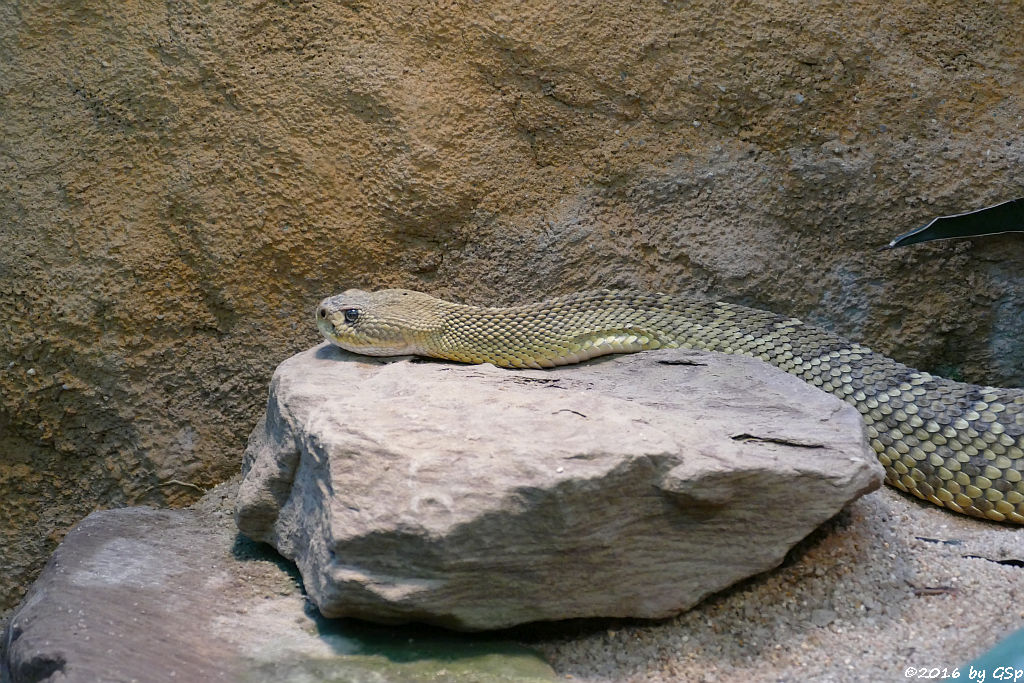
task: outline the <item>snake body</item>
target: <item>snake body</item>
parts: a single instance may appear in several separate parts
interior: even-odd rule
[[[317,309],[317,326],[329,341],[351,352],[382,356],[415,354],[469,363],[488,363],[509,368],[539,368],[574,363],[605,354],[680,347],[746,355],[761,359],[857,407],[865,420],[867,437],[886,473],[887,483],[936,504],[975,517],[1024,524],[1024,389],[998,388],[957,382],[916,370],[800,320],[729,303],[697,301],[671,295],[601,290],[572,294],[537,303],[505,308],[476,307],[448,302],[419,292],[392,289],[373,292],[350,290],[324,300]]]

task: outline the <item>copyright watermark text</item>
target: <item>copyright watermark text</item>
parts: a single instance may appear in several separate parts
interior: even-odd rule
[[[1015,683],[1024,681],[1024,668],[1009,666],[999,666],[991,668],[978,668],[970,664],[967,668],[929,667],[921,667],[909,666],[904,669],[904,678],[918,680],[943,680],[974,681],[981,683],[988,681],[1010,681]]]

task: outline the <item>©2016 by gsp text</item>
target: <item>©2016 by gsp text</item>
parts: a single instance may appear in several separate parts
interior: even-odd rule
[[[1024,681],[1024,668],[1012,666],[976,667],[971,664],[966,667],[949,668],[945,667],[919,667],[909,666],[905,668],[904,673],[905,678],[915,680],[944,680],[967,681],[982,683],[989,681],[1004,681],[1019,682]]]

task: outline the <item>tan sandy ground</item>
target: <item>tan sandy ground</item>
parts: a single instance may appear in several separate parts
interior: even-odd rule
[[[948,675],[1024,624],[1024,529],[973,520],[926,504],[886,487],[859,500],[794,549],[783,566],[718,595],[677,618],[660,624],[620,624],[596,631],[591,627],[569,637],[531,639],[531,645],[542,651],[560,674],[580,681],[876,681],[927,680],[906,675],[908,668],[925,669],[948,669]],[[967,670],[962,668],[960,680],[967,680]]]

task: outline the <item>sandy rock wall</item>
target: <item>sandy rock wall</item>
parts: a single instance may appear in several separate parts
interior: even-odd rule
[[[93,508],[130,503],[181,505],[238,469],[245,438],[264,402],[274,364],[317,341],[310,310],[321,297],[347,287],[409,286],[474,302],[507,302],[591,286],[631,286],[722,298],[803,316],[918,366],[980,382],[1024,384],[1024,241],[1013,235],[876,254],[874,248],[930,218],[1024,195],[1024,6],[1015,1],[984,3],[896,0],[885,9],[842,3],[763,2],[419,3],[415,1],[323,3],[279,1],[227,3],[4,3],[0,12],[0,518],[14,520],[1,529],[0,607],[12,604],[65,529]]]

